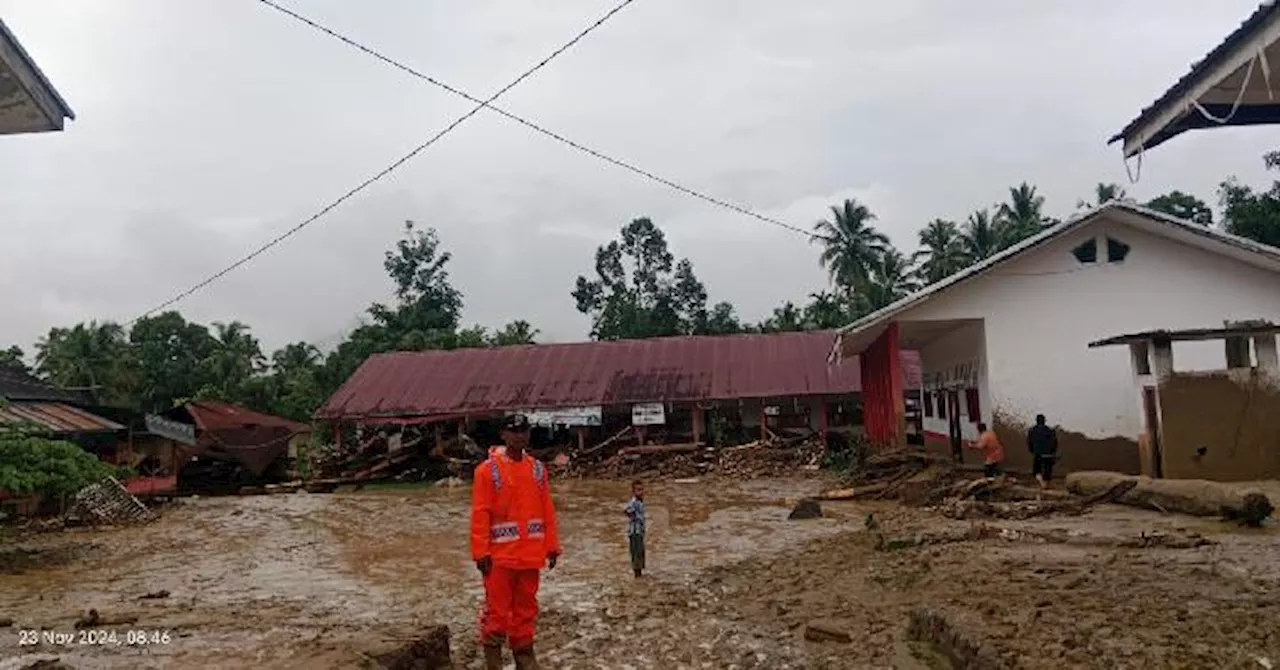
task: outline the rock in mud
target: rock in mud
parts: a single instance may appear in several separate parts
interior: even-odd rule
[[[15,620],[11,618],[7,617],[0,617],[0,628],[7,628],[11,627],[15,624]]]
[[[167,590],[160,590],[158,591],[150,592],[143,595],[138,598],[140,599],[162,599],[170,597],[170,592]]]
[[[388,670],[453,670],[450,651],[450,631],[447,625],[437,625],[428,631],[421,637],[402,645],[384,652],[372,654],[379,667]]]
[[[794,520],[798,520],[822,518],[823,514],[820,504],[815,500],[806,498],[800,500],[793,509],[787,519]]]
[[[909,618],[908,635],[911,639],[928,644],[936,651],[948,659],[953,667],[977,670],[1009,670],[1010,666],[991,649],[955,626],[946,615],[941,612],[927,608],[918,608],[910,612]]]
[[[828,642],[847,644],[852,642],[852,637],[850,633],[832,622],[824,621],[815,621],[810,623],[805,627],[804,638],[809,641],[821,643]]]
[[[64,663],[57,657],[52,659],[46,659],[38,660],[30,664],[23,666],[22,670],[77,670],[72,666]]]

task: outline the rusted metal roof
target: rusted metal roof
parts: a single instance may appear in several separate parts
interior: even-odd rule
[[[490,412],[506,410],[666,401],[712,400],[849,394],[860,391],[859,366],[855,360],[834,367],[826,361],[834,339],[834,331],[794,333],[662,338],[654,339],[515,346],[502,348],[379,354],[370,357],[316,413],[318,419],[345,419]],[[919,360],[913,352],[903,361],[909,387],[919,387]]]
[[[293,432],[310,432],[311,426],[284,418],[255,411],[235,404],[215,400],[202,399],[187,402],[184,407],[201,431],[216,431],[254,427],[258,426],[286,429]]]
[[[11,401],[0,405],[0,424],[12,424],[29,423],[41,426],[55,433],[72,433],[111,432],[124,430],[126,426],[64,403],[32,401]]]

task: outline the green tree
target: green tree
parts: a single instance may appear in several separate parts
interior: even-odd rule
[[[696,334],[703,335],[725,335],[742,333],[747,330],[737,315],[734,306],[726,301],[715,303],[703,321],[696,329]]]
[[[298,342],[289,344],[274,352],[271,357],[271,372],[269,390],[271,411],[281,416],[299,421],[308,421],[311,415],[326,398],[321,390],[319,378],[321,355],[317,347],[305,342]]]
[[[0,426],[0,490],[22,494],[35,493],[51,497],[71,494],[114,473],[115,469],[71,442],[53,439],[49,434],[27,426]]]
[[[6,349],[0,349],[0,371],[7,370],[14,371],[25,374],[32,372],[26,362],[25,353],[22,348],[15,346],[11,346]]]
[[[68,328],[54,327],[36,345],[36,371],[47,381],[57,386],[91,390],[97,400],[105,404],[133,406],[137,372],[133,366],[136,360],[132,355],[122,326],[109,322],[88,322]]]
[[[847,301],[834,293],[824,291],[810,294],[811,301],[804,308],[804,323],[810,328],[822,330],[838,328],[848,324],[852,319]]]
[[[963,269],[968,263],[964,239],[956,223],[940,219],[936,219],[919,232],[919,250],[914,253],[913,260],[918,263],[917,274],[920,280],[927,284],[935,283]]]
[[[760,331],[767,333],[792,332],[806,330],[806,320],[803,310],[790,301],[786,301],[782,306],[773,309],[771,316],[760,325]]]
[[[1175,217],[1208,226],[1213,224],[1213,212],[1206,203],[1192,195],[1176,190],[1153,199],[1145,204],[1147,208],[1165,213]]]
[[[909,261],[902,253],[895,249],[890,248],[883,253],[873,267],[870,278],[856,294],[856,306],[859,317],[886,307],[910,294],[919,288]]]
[[[686,258],[677,263],[669,249],[663,232],[649,218],[637,218],[622,228],[620,238],[597,248],[595,262],[595,279],[578,276],[573,294],[578,311],[592,318],[592,337],[604,340],[668,336],[693,333],[706,319],[706,290],[694,274],[692,265]]]
[[[968,263],[976,263],[994,255],[1006,246],[999,227],[992,218],[989,209],[981,209],[970,214],[961,232],[961,243]]]
[[[210,381],[210,361],[219,348],[219,343],[205,326],[188,321],[177,311],[170,311],[139,319],[128,333],[138,380],[137,397],[140,408],[151,412],[166,411],[181,401],[198,396]]]
[[[258,340],[251,335],[249,327],[241,322],[235,321],[229,323],[214,322],[213,344],[208,356],[202,363],[202,376],[205,382],[198,395],[233,402],[245,402],[251,394],[250,386],[265,369],[266,360]]]
[[[1092,202],[1082,199],[1077,201],[1077,208],[1084,209],[1102,205],[1113,200],[1121,200],[1126,199],[1127,195],[1126,191],[1119,184],[1113,183],[1105,183],[1099,182],[1095,187],[1094,194]]]
[[[535,339],[539,333],[528,321],[520,319],[509,323],[493,333],[488,344],[492,346],[505,346],[531,344],[535,343]]]
[[[1009,202],[999,205],[996,219],[1000,232],[1001,242],[1004,247],[1011,246],[1044,230],[1046,222],[1043,212],[1044,197],[1038,195],[1035,187],[1024,182],[1018,186],[1009,188],[1010,197]]]
[[[848,289],[855,288],[867,280],[874,265],[889,246],[889,239],[871,225],[877,218],[865,205],[849,198],[839,206],[832,206],[832,218],[816,222],[811,241],[823,247],[818,261],[828,272],[833,284]]]

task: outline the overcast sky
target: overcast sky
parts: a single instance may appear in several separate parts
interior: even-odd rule
[[[1052,215],[1068,214],[1097,181],[1127,182],[1119,148],[1104,142],[1251,13],[1256,0],[1093,0],[1062,2],[1011,0],[852,2],[848,0],[640,0],[498,103],[574,139],[692,187],[807,228],[833,203],[850,196],[866,201],[896,245],[911,250],[918,228],[935,217],[959,219],[1006,196],[1008,186],[1026,180],[1038,186]],[[293,226],[466,111],[469,104],[286,18],[253,0],[0,0],[0,14],[78,115],[63,133],[0,137],[0,344],[29,345],[50,328],[89,319],[127,321]],[[332,346],[371,302],[391,295],[380,260],[407,218],[436,228],[453,257],[452,280],[466,297],[465,322],[492,326],[527,317],[549,342],[584,338],[589,325],[569,297],[576,275],[592,271],[594,249],[633,217],[650,216],[666,230],[674,254],[691,258],[713,301],[728,300],[753,321],[826,285],[813,248],[802,236],[708,205],[589,157],[484,111],[400,170],[277,248],[178,305],[189,319],[248,322],[269,348],[301,338]],[[616,0],[279,1],[481,98],[492,93],[606,11]],[[1141,200],[1177,188],[1214,202],[1215,185],[1229,174],[1265,184],[1260,155],[1275,146],[1280,130],[1257,128],[1185,134],[1147,155],[1141,181],[1128,192]]]

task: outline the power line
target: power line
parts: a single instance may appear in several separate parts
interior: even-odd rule
[[[277,3],[273,0],[258,0],[263,4],[340,41],[387,64],[446,91],[467,100],[579,151],[687,195],[720,207],[812,238],[812,233],[796,226],[751,210],[746,207],[706,194],[584,145],[522,117],[481,100],[466,92],[411,67],[359,42]]]
[[[354,196],[402,166],[500,97],[530,77],[634,2],[636,0],[623,0],[585,28],[568,41],[485,100],[475,100],[477,105],[436,133],[428,140],[325,206],[310,217],[261,246],[246,256],[132,320],[127,325],[131,325],[141,319],[164,309],[188,297],[252,260],[321,218]],[[282,11],[288,11],[278,5],[266,3]]]

